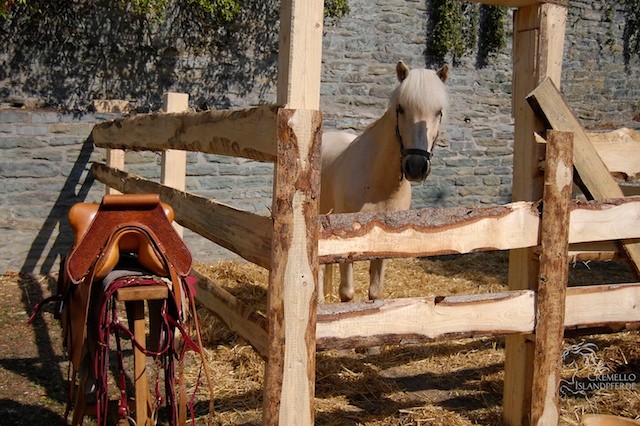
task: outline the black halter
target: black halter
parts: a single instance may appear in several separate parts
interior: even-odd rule
[[[426,157],[427,161],[431,161],[432,153],[426,150],[414,148],[405,149],[399,127],[399,114],[401,108],[399,104],[396,109],[396,125],[395,127],[396,135],[399,145],[401,154],[400,159],[400,181],[404,177],[404,173],[402,165],[402,162],[405,157],[409,155],[420,155]]]

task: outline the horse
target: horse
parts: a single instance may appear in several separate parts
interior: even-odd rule
[[[399,83],[392,92],[387,109],[383,116],[374,122],[359,136],[342,131],[324,133],[322,139],[320,213],[389,212],[409,210],[411,202],[411,182],[421,182],[430,174],[433,150],[448,103],[448,98],[445,85],[449,70],[446,64],[437,71],[425,69],[411,69],[401,60],[396,66],[396,74]],[[370,262],[370,282],[368,296],[371,301],[382,297],[386,259],[375,259]],[[340,263],[339,299],[345,303],[354,298],[353,267],[351,262]],[[324,302],[325,290],[330,289],[331,269],[321,268],[318,287],[318,302]]]

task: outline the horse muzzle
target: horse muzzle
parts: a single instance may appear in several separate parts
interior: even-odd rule
[[[431,155],[428,151],[418,150],[422,152],[410,152],[404,153],[403,158],[402,167],[404,175],[409,181],[415,182],[419,182],[425,179],[429,175],[431,167]],[[405,150],[408,151],[415,151],[413,150]]]

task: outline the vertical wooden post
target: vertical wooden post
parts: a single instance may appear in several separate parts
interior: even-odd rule
[[[544,3],[520,8],[514,13],[513,68],[513,90],[512,107],[515,121],[514,138],[513,190],[512,197],[514,201],[537,201],[542,198],[543,181],[538,169],[539,160],[542,154],[534,139],[534,132],[544,128],[527,103],[526,96],[546,77],[550,77],[558,87],[560,82],[567,11],[565,6],[549,3]],[[503,419],[507,425],[526,425],[530,422],[534,348],[534,343],[531,336],[514,335],[506,337],[505,379],[503,401]],[[538,281],[538,262],[531,249],[511,250],[509,260],[509,288],[513,290],[522,289],[535,289]]]
[[[174,150],[169,149],[162,153],[161,174],[161,183],[170,187],[184,191],[186,186],[186,151]],[[173,113],[188,111],[188,94],[182,93],[169,92],[164,95],[163,104],[163,110],[167,113]],[[182,238],[184,231],[182,226],[174,222],[173,226]]]
[[[319,105],[323,12],[323,0],[282,0],[281,8],[277,102],[285,108],[278,112],[278,155],[274,176],[274,190],[272,214],[274,223],[268,301],[268,352],[265,379],[263,422],[268,425],[312,425],[314,420],[316,310],[317,306],[318,240],[318,229],[320,146],[321,115]]]
[[[124,170],[125,156],[125,151],[121,149],[114,149],[106,148],[106,160],[105,162],[107,166],[115,168],[119,170]],[[114,195],[121,194],[121,192],[113,188],[106,186],[105,192],[107,195],[116,194]]]
[[[556,425],[559,419],[558,390],[560,380],[566,292],[569,270],[568,245],[569,224],[573,179],[572,151],[573,147],[573,133],[550,131],[547,142],[545,177],[541,227],[541,254],[536,309],[535,352],[534,356],[531,417],[531,423],[538,425]]]
[[[147,425],[147,409],[149,389],[148,378],[146,371],[146,355],[134,345],[133,351],[134,353],[134,375],[135,397],[135,416],[136,424]],[[145,313],[143,300],[125,301],[128,319],[133,325],[135,338],[143,348],[145,348],[146,336]]]

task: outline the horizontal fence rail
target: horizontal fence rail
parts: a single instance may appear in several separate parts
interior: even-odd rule
[[[190,112],[178,113],[155,113],[116,119],[95,126],[91,135],[96,146],[103,148],[137,150],[163,151],[169,149],[192,151],[245,158],[260,161],[274,162],[277,156],[276,147],[277,127],[276,118],[279,108],[275,106],[263,106],[241,110],[224,110],[194,113]]]
[[[535,247],[539,244],[540,214],[536,203],[519,202],[501,206],[475,207],[432,208],[387,214],[375,213],[336,214],[320,216],[319,256],[321,263],[329,263],[376,258],[423,257],[444,254],[458,254],[482,251]],[[569,238],[570,243],[640,238],[640,197],[629,197],[595,202],[572,202],[571,207]]]

